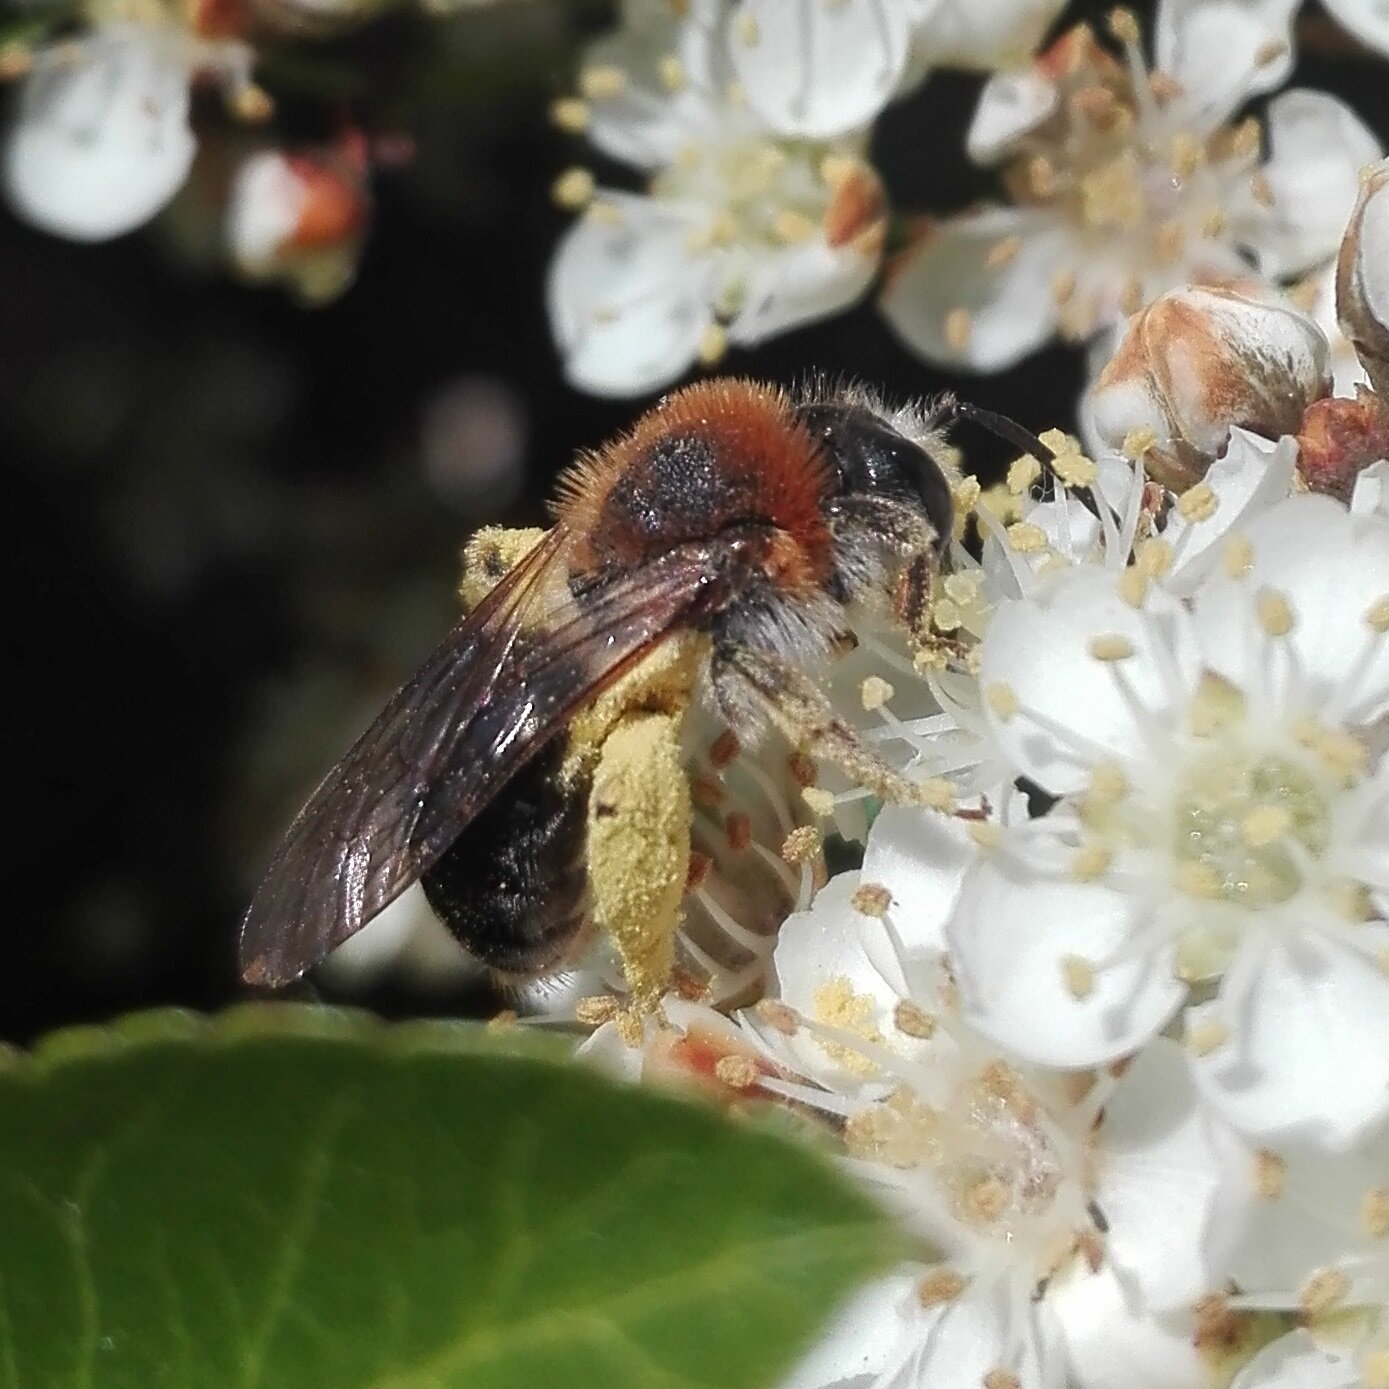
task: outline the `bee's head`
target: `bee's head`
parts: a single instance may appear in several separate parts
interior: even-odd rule
[[[878,498],[908,505],[930,523],[937,553],[949,542],[953,524],[952,494],[946,475],[926,447],[900,432],[871,409],[862,403],[818,400],[797,405],[797,417],[819,445],[833,474],[831,493],[835,499]]]

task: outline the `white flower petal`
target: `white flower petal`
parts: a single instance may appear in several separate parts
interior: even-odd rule
[[[1360,168],[1379,159],[1382,152],[1377,138],[1344,103],[1326,93],[1296,88],[1270,101],[1266,115],[1269,158],[1262,171],[1272,195],[1272,206],[1266,209],[1251,202],[1238,218],[1241,236],[1265,276],[1276,278],[1300,274],[1335,254],[1358,195]]]
[[[1230,1389],[1357,1389],[1361,1382],[1354,1355],[1320,1347],[1306,1330],[1299,1329],[1279,1338],[1260,1350],[1233,1380]]]
[[[1189,596],[1219,561],[1222,549],[1232,532],[1248,526],[1258,516],[1289,495],[1298,455],[1296,439],[1287,435],[1275,442],[1235,427],[1223,455],[1212,464],[1203,479],[1217,497],[1216,511],[1204,520],[1189,521],[1175,509],[1162,536],[1174,549],[1174,564],[1164,581],[1169,590]]]
[[[1183,99],[1197,114],[1198,128],[1209,130],[1235,112],[1247,99],[1282,85],[1293,66],[1291,21],[1297,0],[1162,0],[1158,10],[1155,39],[1157,67],[1175,77],[1184,87]]]
[[[879,244],[875,241],[869,251],[850,245],[832,247],[818,235],[808,241],[759,256],[745,282],[745,304],[727,327],[730,342],[753,347],[772,335],[843,310],[861,296],[875,277],[879,263]]]
[[[999,206],[933,222],[891,268],[882,298],[883,314],[908,347],[931,363],[983,372],[1000,370],[1019,361],[1045,343],[1056,331],[1056,308],[1048,288],[1070,243],[1066,226],[1044,213]]]
[[[691,257],[686,247],[691,222],[681,212],[644,198],[620,194],[603,194],[621,216],[618,224],[586,217],[572,225],[561,240],[548,274],[547,299],[553,330],[565,360],[567,377],[578,387],[601,395],[634,395],[659,388],[676,378],[696,360],[702,334],[714,318],[711,308],[714,270],[709,261]]]
[[[1349,508],[1356,514],[1377,514],[1389,519],[1389,461],[1381,460],[1360,473],[1357,477]]]
[[[1043,880],[998,853],[971,872],[947,929],[951,958],[960,984],[967,1018],[982,1034],[1028,1059],[1065,1068],[1104,1063],[1128,1054],[1156,1034],[1179,1007],[1187,989],[1173,977],[1169,951],[1096,971],[1092,991],[1079,999],[1068,985],[1064,964],[1070,956],[1093,961],[1123,945],[1138,924],[1140,905],[1124,894],[1096,884]],[[1068,851],[1057,845],[1057,857]]]
[[[885,885],[891,893],[890,922],[900,948],[907,959],[925,959],[945,951],[945,924],[959,895],[965,873],[978,853],[964,821],[919,809],[887,805],[877,816],[868,836],[861,876],[862,882]]]
[[[1151,1313],[1132,1290],[1126,1292],[1113,1268],[1105,1267],[1094,1275],[1080,1271],[1048,1291],[1048,1299],[1062,1325],[1074,1384],[1083,1389],[1209,1389],[1211,1378],[1208,1365],[1193,1346],[1188,1319],[1182,1316],[1166,1320]]]
[[[981,93],[966,139],[967,152],[972,159],[981,164],[990,164],[1004,157],[1021,138],[1053,114],[1059,103],[1059,92],[1056,84],[1033,66],[1024,69],[998,73],[986,83]]]
[[[1253,565],[1241,578],[1214,572],[1195,596],[1194,625],[1207,664],[1246,693],[1270,697],[1327,720],[1367,724],[1389,708],[1389,644],[1376,635],[1366,620],[1372,606],[1389,595],[1389,521],[1377,514],[1354,515],[1327,496],[1300,495],[1285,500],[1258,517],[1241,532],[1253,548]],[[1290,635],[1279,639],[1264,637],[1256,613],[1260,595],[1269,589],[1286,598],[1296,623]],[[1281,684],[1274,682],[1274,671],[1295,667]],[[1270,649],[1281,642],[1293,657]]]
[[[183,51],[148,26],[113,25],[82,40],[72,59],[43,58],[25,82],[19,118],[6,144],[4,173],[8,198],[18,214],[40,228],[78,241],[99,241],[124,234],[143,224],[169,201],[185,181],[197,147],[189,123],[189,68]]]
[[[944,0],[929,6],[917,29],[917,48],[929,66],[945,66],[987,71],[1026,64],[1064,4],[1064,0]]]
[[[779,1385],[779,1389],[823,1389],[855,1382],[859,1377],[879,1375],[888,1365],[894,1347],[910,1323],[917,1274],[903,1269],[875,1282],[858,1292],[821,1331],[814,1348]]]
[[[1202,1108],[1186,1052],[1179,1044],[1158,1036],[1141,1050],[1104,1108],[1102,1156],[1095,1197],[1108,1222],[1107,1256],[1152,1310],[1166,1310],[1192,1303],[1217,1283],[1217,1276],[1253,1203],[1252,1162],[1243,1146]]]
[[[1114,573],[1085,565],[1064,571],[1033,588],[1026,600],[1001,604],[987,628],[981,648],[980,672],[986,708],[995,737],[1018,769],[1054,795],[1082,790],[1098,760],[1147,757],[1154,726],[1167,727],[1194,684],[1196,657],[1185,612],[1173,598],[1153,590],[1141,611],[1119,596]],[[1095,641],[1126,643],[1132,652],[1125,660],[1097,659]],[[1014,700],[1019,712],[1008,712]]]
[[[1338,942],[1304,933],[1299,940],[1259,942],[1260,956],[1244,971],[1238,999],[1227,986],[1218,1001],[1193,1014],[1198,1023],[1216,1017],[1229,1031],[1229,1040],[1195,1061],[1197,1078],[1209,1101],[1236,1127],[1254,1136],[1299,1135],[1337,1150],[1348,1148],[1366,1131],[1389,1118],[1389,976],[1371,959]],[[1366,925],[1367,945],[1389,948],[1389,928]]]
[[[874,0],[840,0],[834,4],[791,4],[783,0],[742,0],[729,21],[729,50],[733,68],[751,106],[779,133],[816,138],[836,136],[868,125],[892,97],[905,70],[909,48],[907,17],[903,5]]]

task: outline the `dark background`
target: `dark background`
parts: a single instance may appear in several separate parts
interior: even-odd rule
[[[545,104],[567,88],[578,43],[603,22],[603,6],[520,5],[437,25],[392,20],[311,55],[303,72],[289,54],[283,121],[311,137],[323,112],[319,91],[382,134],[408,128],[417,143],[413,162],[377,174],[375,223],[356,285],[334,306],[307,312],[275,289],[246,289],[200,261],[197,192],[164,224],[98,248],[64,243],[0,217],[0,461],[3,477],[4,782],[11,824],[0,851],[0,1036],[20,1041],[49,1026],[163,1001],[210,1008],[238,996],[231,956],[235,925],[273,841],[304,794],[453,619],[458,545],[482,522],[539,523],[549,483],[578,447],[595,445],[649,402],[594,401],[565,387],[544,317],[542,281],[565,217],[547,199],[553,177],[588,151],[547,128]],[[897,398],[955,387],[1038,428],[1068,423],[1081,377],[1077,355],[1057,348],[1005,375],[964,382],[943,378],[897,346],[870,305],[727,360],[726,370],[792,382],[812,367],[864,377]],[[950,209],[989,189],[959,149],[979,79],[939,76],[883,118],[873,151],[899,209]],[[1344,94],[1383,133],[1382,63],[1305,57],[1296,79]],[[443,396],[469,407],[445,484],[421,462]],[[522,441],[520,464],[487,483],[476,473],[509,439]],[[976,449],[984,467],[998,455],[985,440]]]

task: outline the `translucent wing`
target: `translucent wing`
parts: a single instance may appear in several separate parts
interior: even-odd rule
[[[669,633],[711,610],[727,594],[726,557],[717,543],[686,544],[637,569],[598,582],[577,601],[565,582],[570,536],[556,526],[447,637],[319,786],[289,829],[242,923],[239,961],[247,982],[274,986],[290,981],[359,929],[432,865],[475,816],[571,717]]]

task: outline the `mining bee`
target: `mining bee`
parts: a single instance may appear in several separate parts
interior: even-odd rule
[[[312,794],[286,835],[241,925],[240,962],[246,982],[273,987],[291,981],[356,932],[417,879],[443,921],[477,959],[508,980],[562,970],[595,929],[615,943],[635,1011],[652,1010],[671,979],[677,925],[690,866],[690,788],[681,760],[680,727],[694,699],[708,699],[739,741],[752,742],[769,727],[885,799],[912,800],[915,787],[880,759],[834,710],[815,678],[848,637],[850,605],[875,602],[919,642],[929,640],[931,590],[953,531],[952,494],[938,418],[923,410],[889,411],[863,391],[819,388],[796,394],[741,380],[715,378],[670,394],[619,438],[577,462],[560,483],[553,527],[544,533],[485,532],[468,547],[464,598],[470,610]]]

